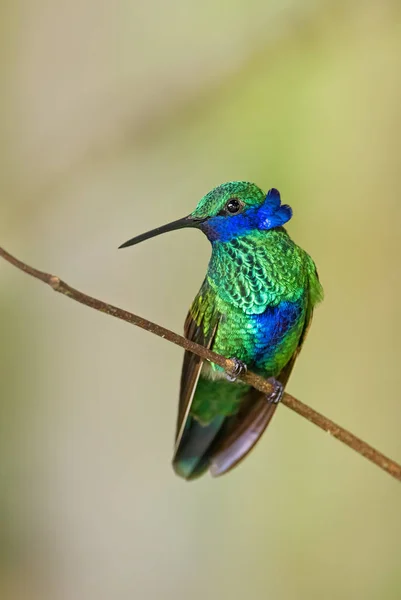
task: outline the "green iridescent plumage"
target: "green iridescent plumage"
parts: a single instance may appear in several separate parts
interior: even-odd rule
[[[253,232],[247,236],[214,246],[206,279],[190,310],[190,314],[198,326],[202,326],[206,336],[216,319],[216,314],[225,315],[219,322],[212,346],[213,351],[228,357],[234,356],[245,363],[250,368],[267,377],[276,377],[288,362],[296,349],[305,325],[306,315],[321,298],[322,290],[317,277],[315,266],[309,255],[294,243],[283,228]],[[219,400],[211,401],[211,387],[202,383],[203,376],[210,379],[217,379],[221,368],[205,363],[193,401],[190,414],[205,424],[220,414],[228,415],[233,413],[238,406],[238,393],[229,393],[230,388],[236,391],[236,386],[230,386],[225,380],[214,385]],[[260,320],[254,316],[263,314],[268,307],[278,307],[283,303],[292,303],[300,306],[291,322],[280,334],[276,331],[274,341],[271,333],[266,341],[265,329],[260,332]],[[260,344],[270,347],[260,358],[256,359],[256,350]],[[223,386],[225,391],[218,390],[218,386]]]
[[[191,226],[201,229],[212,243],[212,254],[204,282],[190,309],[185,325],[185,336],[229,358],[234,357],[262,376],[272,379],[284,389],[309,327],[314,307],[322,298],[323,294],[314,263],[308,254],[293,242],[283,226],[293,216],[290,207],[282,205],[278,190],[272,189],[266,194],[251,182],[230,182],[217,187],[202,198],[194,212],[188,217],[133,239],[124,245],[130,245],[172,229]],[[239,381],[231,382],[220,368],[203,361],[193,354],[186,352],[183,365],[173,466],[178,474],[187,479],[194,479],[209,469],[215,476],[225,473],[243,459],[256,443],[273,416],[276,406],[260,393]]]

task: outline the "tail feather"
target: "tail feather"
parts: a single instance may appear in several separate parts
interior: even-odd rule
[[[183,434],[173,459],[173,466],[177,474],[183,478],[188,480],[195,479],[207,471],[210,465],[210,458],[209,451],[225,420],[224,416],[220,416],[215,418],[212,422],[206,425],[202,425],[192,417],[188,418]]]

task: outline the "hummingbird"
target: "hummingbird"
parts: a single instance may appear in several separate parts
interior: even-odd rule
[[[292,241],[284,226],[292,217],[292,209],[281,201],[280,192],[274,188],[265,193],[252,182],[233,181],[219,185],[204,196],[190,215],[137,236],[122,244],[120,248],[128,247],[167,232],[189,227],[201,230],[211,243],[212,251],[205,279],[191,306],[184,325],[185,337],[234,361],[235,368],[229,375],[220,367],[186,351],[183,359],[173,459],[175,473],[186,480],[194,480],[208,471],[215,477],[228,472],[248,455],[262,435],[274,414],[310,326],[315,305],[323,299],[323,291],[314,262],[306,252]],[[269,380],[273,391],[267,396],[237,378],[248,368]]]

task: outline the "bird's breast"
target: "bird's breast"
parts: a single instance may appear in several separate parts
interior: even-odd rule
[[[278,232],[271,232],[270,237],[247,237],[239,238],[225,244],[218,244],[214,246],[207,276],[208,283],[215,293],[233,308],[237,308],[250,315],[262,315],[268,307],[278,306],[283,301],[297,301],[303,294],[307,281],[307,276],[303,251],[290,241],[286,233]]]
[[[249,368],[258,370],[267,376],[274,376],[278,374],[290,359],[297,347],[304,323],[305,317],[305,302],[303,296],[294,302],[285,301],[271,307],[267,307],[263,313],[259,314],[249,315],[238,309],[230,309],[223,313],[219,323],[212,349],[217,352],[227,357],[235,357],[246,363]],[[216,377],[215,373],[210,372],[209,377]]]

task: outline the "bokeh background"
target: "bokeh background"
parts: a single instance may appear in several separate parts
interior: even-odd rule
[[[401,8],[398,0],[340,2],[237,0],[231,3],[121,0],[3,0],[0,6],[1,84],[0,117],[0,244],[33,265],[56,274],[81,289],[181,332],[188,307],[202,280],[210,252],[207,240],[195,231],[180,231],[119,252],[117,246],[133,235],[187,214],[205,192],[223,181],[248,178],[264,188],[277,187],[295,212],[288,231],[316,260],[326,294],[289,385],[289,391],[393,457],[401,460],[400,344],[401,34]],[[347,600],[395,600],[401,597],[401,490],[399,483],[283,406],[257,449],[241,467],[219,480],[208,476],[189,485],[176,477],[170,467],[182,350],[171,344],[51,293],[50,289],[0,262],[0,597],[6,600],[202,599]]]

